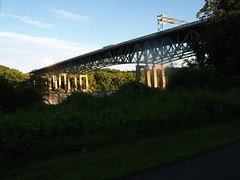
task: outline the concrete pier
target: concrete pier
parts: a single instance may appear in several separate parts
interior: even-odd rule
[[[145,79],[145,85],[149,86],[150,87],[157,88],[159,87],[158,84],[160,84],[160,87],[160,88],[165,89],[166,87],[166,82],[165,71],[163,66],[152,66],[152,75],[151,77],[151,72],[148,65],[137,65],[136,68],[136,79],[137,81],[141,81],[141,69],[144,69]],[[159,79],[157,73],[159,69],[161,75],[160,75]]]
[[[75,88],[77,90],[79,86],[82,90],[87,91],[89,90],[88,76],[86,75],[79,75],[79,81],[77,75],[61,74],[49,74],[48,76],[48,80],[49,90],[56,89],[62,89],[62,88],[70,92],[71,88]],[[71,84],[71,78],[74,78],[73,82]],[[62,86],[62,76],[63,78],[63,85],[65,86]],[[83,86],[84,83],[84,88]]]

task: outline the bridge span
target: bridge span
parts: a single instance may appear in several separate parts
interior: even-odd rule
[[[79,83],[77,83],[77,76],[75,76],[75,86],[82,86],[82,76],[87,81],[86,73],[95,69],[121,64],[136,64],[136,79],[140,80],[140,69],[144,67],[146,79],[145,83],[149,86],[156,87],[156,72],[159,68],[161,72],[163,81],[162,88],[165,88],[165,78],[163,65],[169,63],[179,60],[182,60],[194,57],[194,54],[190,47],[190,45],[196,36],[199,36],[206,24],[206,20],[201,20],[186,24],[173,28],[158,32],[114,45],[106,46],[101,49],[84,54],[40,69],[31,71],[36,75],[48,75],[49,81],[53,81],[52,85],[56,88],[61,86],[62,78],[64,76],[64,87],[69,89],[70,81],[68,75],[71,74],[79,74]],[[150,63],[153,67],[152,82],[150,79],[150,74],[149,67]],[[57,80],[57,75],[59,78],[59,83]]]

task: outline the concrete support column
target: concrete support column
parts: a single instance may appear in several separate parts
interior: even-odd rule
[[[82,76],[84,75],[79,75],[79,81],[80,89],[82,89]]]
[[[52,84],[51,79],[52,81],[50,73],[48,76],[48,80],[49,90],[52,90]]]
[[[64,89],[67,90],[67,74],[62,75],[64,76]]]
[[[144,69],[149,66],[140,65],[136,65],[136,80],[139,81],[141,80],[141,71],[139,70]],[[146,83],[146,80],[145,81]]]
[[[79,75],[80,87],[82,90],[87,90],[89,89],[88,78],[88,76],[86,75]],[[86,85],[85,89],[83,89],[83,83],[82,78],[85,78],[85,85]]]
[[[161,82],[162,82],[160,86],[163,90],[164,89],[166,88],[166,82],[165,71],[163,66],[153,66],[152,70],[153,72],[153,87],[156,88],[158,87],[158,83],[157,70],[159,69],[161,72]]]
[[[54,89],[58,89],[58,85],[56,75],[53,75],[53,85]]]
[[[136,80],[139,81],[141,80],[141,72],[140,70],[144,68],[145,78],[145,85],[146,85],[150,87],[151,87],[151,77],[149,67],[148,65],[144,66],[145,65],[137,65],[136,68]]]
[[[166,83],[165,70],[163,66],[162,67],[162,88],[165,89],[166,87]]]
[[[55,89],[58,89],[58,84],[57,75],[55,75],[55,80],[54,85],[55,83]]]
[[[157,80],[157,68],[158,67],[154,66],[152,68],[152,73],[153,73],[152,77],[153,79],[152,84],[153,82],[152,86],[153,88],[157,88],[158,87],[157,82],[158,78]]]
[[[144,68],[145,80],[145,85],[151,87],[151,76],[150,72],[149,67],[148,65],[144,66],[138,65],[136,67],[136,80],[139,81],[141,80],[141,69]]]
[[[75,88],[76,90],[78,86],[77,83],[77,76],[75,74],[74,80]]]
[[[90,90],[89,89],[88,76],[87,74],[85,75],[86,79],[86,90]]]
[[[145,72],[145,85],[151,87],[151,78],[150,73],[149,66],[145,66],[144,70]]]
[[[70,76],[68,74],[67,80],[68,78],[67,83],[67,90],[70,90],[71,88]]]
[[[52,79],[51,77],[52,81],[52,88],[55,89],[55,75],[52,75]]]
[[[60,73],[59,76],[59,88],[62,88],[62,83],[61,79],[62,75]]]

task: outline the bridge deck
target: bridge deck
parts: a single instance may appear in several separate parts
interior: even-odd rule
[[[57,73],[69,72],[68,73],[76,72],[80,72],[89,69],[96,68],[100,68],[109,64],[109,65],[129,63],[139,63],[146,62],[147,64],[148,59],[154,59],[154,63],[158,63],[158,61],[176,60],[184,57],[184,56],[188,57],[189,52],[189,47],[183,44],[190,42],[193,38],[193,34],[189,34],[190,30],[195,32],[194,36],[200,32],[205,25],[206,21],[199,20],[191,23],[186,24],[159,32],[158,32],[134,39],[117,44],[109,46],[104,47],[100,49],[78,56],[62,61],[53,65],[36,70],[34,70],[30,73],[40,74]]]

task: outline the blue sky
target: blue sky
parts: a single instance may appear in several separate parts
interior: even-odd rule
[[[101,48],[112,43],[118,43],[149,34],[153,33],[157,31],[157,15],[162,13],[171,16],[180,18],[185,20],[192,21],[196,20],[196,13],[204,6],[205,0],[0,0],[1,4],[0,27],[0,64],[8,67],[17,69],[25,73],[35,69],[41,68],[52,63],[60,62],[60,61]],[[166,25],[166,29],[174,26]]]

